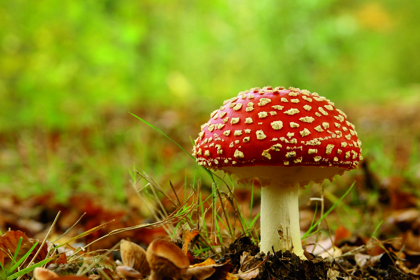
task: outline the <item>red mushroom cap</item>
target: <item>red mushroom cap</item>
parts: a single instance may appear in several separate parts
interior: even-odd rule
[[[229,167],[260,166],[274,166],[291,167],[296,166],[331,167],[341,168],[336,174],[356,168],[361,157],[361,143],[357,136],[354,125],[349,122],[344,112],[335,108],[333,103],[315,93],[291,87],[287,89],[280,87],[264,87],[263,89],[257,88],[238,93],[238,96],[225,101],[219,110],[212,111],[210,120],[202,126],[194,147],[193,151],[199,165],[214,169],[223,169],[229,171]]]

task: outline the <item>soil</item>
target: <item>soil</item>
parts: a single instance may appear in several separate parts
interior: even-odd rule
[[[248,267],[259,266],[259,275],[256,279],[307,280],[319,280],[323,279],[328,280],[332,279],[336,280],[359,279],[396,280],[420,279],[418,277],[404,273],[394,265],[394,260],[391,259],[388,254],[383,254],[375,266],[370,266],[364,269],[358,267],[354,259],[354,255],[346,255],[346,257],[331,259],[327,259],[307,253],[308,260],[302,260],[297,256],[289,251],[283,252],[280,251],[275,254],[271,254],[267,257],[264,253],[259,253],[259,247],[255,244],[247,237],[242,237],[229,246],[229,252],[222,257],[219,262],[229,261],[234,265],[230,273],[237,273],[241,268],[244,263],[244,256],[252,256],[252,260],[247,261],[251,263]]]

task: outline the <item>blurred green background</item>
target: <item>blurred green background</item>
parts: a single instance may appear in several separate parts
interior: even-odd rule
[[[76,191],[100,191],[101,195],[124,201],[130,187],[129,170],[135,167],[144,169],[167,185],[169,179],[183,181],[187,166],[194,166],[194,162],[154,131],[142,124],[127,112],[133,112],[160,128],[189,150],[189,137],[196,137],[200,123],[207,120],[208,114],[220,105],[221,101],[249,88],[266,85],[304,88],[315,91],[341,105],[357,107],[361,104],[374,104],[398,97],[416,97],[419,92],[420,70],[420,36],[419,27],[420,1],[344,1],[322,0],[280,1],[271,0],[255,1],[222,0],[204,1],[61,1],[50,0],[33,1],[0,1],[0,189],[24,195],[53,191],[59,199],[64,199]]]
[[[135,108],[189,106],[198,107],[204,111],[219,104],[220,100],[252,87],[270,85],[296,86],[318,92],[334,100],[360,98],[372,100],[407,90],[420,81],[420,36],[419,27],[420,1],[340,1],[326,0],[278,1],[272,0],[254,1],[58,1],[1,1],[0,10],[0,130],[36,126],[50,128],[82,127],[96,123],[99,116],[110,110],[124,113]]]

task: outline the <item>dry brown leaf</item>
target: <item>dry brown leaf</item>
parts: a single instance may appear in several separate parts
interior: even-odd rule
[[[19,242],[20,238],[22,238],[22,242],[17,257],[19,259],[30,250],[30,249],[36,242],[36,240],[27,237],[23,232],[19,231],[8,231],[0,237],[0,261],[3,266],[8,267],[8,263],[11,261],[11,257],[15,252]],[[44,260],[47,255],[48,251],[47,247],[45,244],[41,249],[35,261],[36,262]],[[30,261],[40,247],[39,241],[38,244],[35,248],[31,253],[27,259],[27,261]]]
[[[191,277],[192,280],[199,280],[203,279],[216,280],[223,280],[227,278],[228,272],[233,265],[227,263],[223,264],[216,264],[215,260],[209,258],[204,261],[200,263],[190,266],[187,271],[185,275],[187,279]]]
[[[192,231],[186,230],[184,233],[184,243],[182,247],[182,250],[187,257],[188,247],[188,246],[192,239],[199,234],[199,231],[196,229],[190,230]]]
[[[56,264],[66,264],[67,262],[67,257],[65,253],[61,253],[60,255],[59,253],[59,256],[55,261]]]
[[[117,266],[116,268],[118,273],[121,276],[126,279],[137,279],[142,278],[142,274],[138,271],[131,267],[127,266]]]
[[[207,265],[203,266],[197,266],[189,268],[185,274],[185,276],[187,279],[196,280],[202,280],[207,279],[215,273],[216,269],[211,265]]]
[[[121,240],[121,244],[120,248],[122,260],[124,265],[132,268],[139,272],[142,276],[146,276],[150,274],[150,268],[146,258],[146,251],[140,246],[132,242],[124,240]]]
[[[416,208],[407,208],[409,209],[398,210],[400,211],[395,211],[390,218],[393,222],[398,223],[406,223],[410,224],[416,221],[420,216],[420,210]]]
[[[342,251],[341,249],[334,246],[333,246],[328,250],[318,255],[321,256],[324,258],[333,258],[338,257],[342,255]]]
[[[248,270],[252,260],[254,260],[254,256],[253,258],[249,253],[250,252],[243,251],[242,255],[240,257],[240,270],[244,271]]]
[[[403,271],[403,272],[408,274],[412,272],[411,271],[406,265],[405,262],[401,261],[397,261],[399,260],[395,261],[396,266]]]
[[[333,245],[331,238],[325,238],[323,239],[317,241],[319,242],[315,243],[306,245],[306,251],[309,252],[314,253],[312,254],[318,255],[332,249]],[[315,242],[315,236],[310,236],[311,239],[307,240],[308,243],[312,242],[310,241],[309,240],[314,240]]]
[[[395,177],[391,177],[387,179],[393,182],[390,184],[388,188],[389,192],[390,202],[391,209],[396,210],[398,210],[408,208],[412,208],[417,206],[417,202],[418,198],[414,195],[403,190],[403,185],[405,181],[405,179],[403,178]]]
[[[215,260],[211,258],[207,258],[206,260],[200,263],[195,264],[190,266],[190,268],[198,267],[203,266],[212,265],[216,264]]]
[[[230,275],[229,271],[232,267],[233,265],[229,263],[223,263],[225,264],[220,264],[212,265],[216,270],[213,275],[206,279],[209,280],[224,280],[229,278],[226,278]],[[232,279],[234,279],[233,277]]]
[[[247,271],[236,274],[236,276],[240,278],[240,279],[247,280],[255,278],[259,275],[259,269],[254,269]]]
[[[348,230],[343,226],[339,226],[336,230],[334,236],[334,245],[337,246],[338,246],[339,243],[340,245],[340,241],[345,240],[351,237],[351,232]]]
[[[82,276],[68,275],[66,276],[61,276],[57,279],[64,280],[91,280],[90,278]]]
[[[416,268],[412,269],[411,269],[410,273],[414,274],[415,275],[420,275],[420,263]]]
[[[409,230],[403,235],[405,236],[404,240],[405,240],[406,247],[408,250],[420,252],[420,235],[418,235],[414,234],[413,230]]]
[[[376,266],[380,266],[381,264],[381,259],[386,253],[381,254],[379,255],[373,256],[357,253],[354,257],[357,264],[360,268],[365,269],[368,267]],[[392,257],[396,256],[392,253],[390,253],[388,254],[393,254]]]
[[[156,239],[151,243],[147,249],[146,255],[151,271],[150,279],[163,279],[164,277],[175,278],[179,278],[184,275],[187,270],[190,263],[187,257],[183,254],[182,250],[173,243],[162,239]]]
[[[235,274],[228,273],[225,279],[226,280],[238,280],[239,279],[238,276],[234,275]]]
[[[363,269],[367,267],[370,259],[371,257],[370,255],[358,253],[359,254],[355,254],[354,258],[356,262],[356,263],[359,267]]]
[[[337,280],[337,276],[338,278],[340,274],[340,272],[336,270],[334,270],[330,268],[329,270],[328,268],[327,275],[327,279],[330,280]]]

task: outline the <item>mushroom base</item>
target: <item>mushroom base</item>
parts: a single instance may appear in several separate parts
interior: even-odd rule
[[[228,173],[235,175],[239,178],[239,182],[246,182],[251,180],[256,177],[260,180],[262,186],[268,186],[272,184],[282,187],[290,187],[298,184],[302,187],[313,181],[316,183],[322,183],[324,179],[328,179],[332,182],[334,175],[341,175],[347,170],[342,168],[336,167],[299,166],[286,167],[284,166],[248,166],[238,167],[228,166],[221,169]]]
[[[281,250],[283,251],[288,250],[294,253],[303,259],[306,259],[301,245],[300,226],[299,203],[298,194],[299,186],[303,187],[307,184],[312,181],[320,183],[326,178],[332,181],[334,176],[343,174],[346,169],[335,167],[295,166],[291,167],[273,166],[246,166],[244,167],[224,167],[223,170],[238,177],[240,182],[244,182],[249,181],[256,177],[259,179],[263,187],[261,191],[261,237],[260,250],[266,253],[272,250],[273,247],[275,251]]]
[[[275,252],[280,250],[284,251],[288,250],[294,253],[303,259],[305,259],[301,243],[298,195],[299,187],[298,185],[291,187],[281,187],[273,183],[272,185],[262,188],[261,193],[261,235],[260,250],[266,253],[274,249]]]

